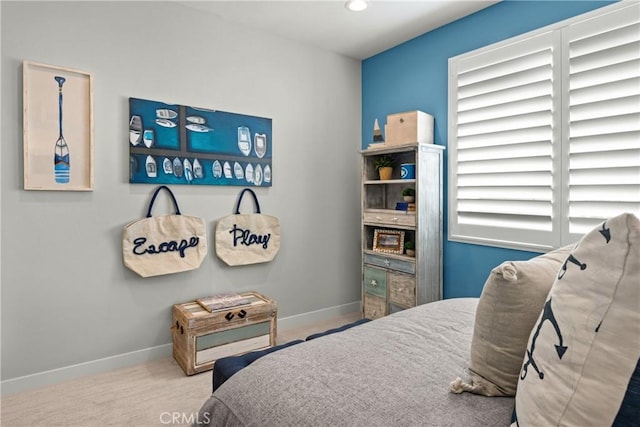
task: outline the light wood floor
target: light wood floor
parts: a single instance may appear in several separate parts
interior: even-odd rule
[[[211,394],[212,382],[211,371],[188,377],[172,358],[164,358],[131,367],[94,375],[71,381],[13,395],[2,397],[0,409],[0,426],[5,427],[36,427],[151,426],[172,426],[189,425],[193,422],[200,407]],[[283,343],[352,322],[360,318],[360,313],[353,313],[309,325],[279,330],[277,343]]]

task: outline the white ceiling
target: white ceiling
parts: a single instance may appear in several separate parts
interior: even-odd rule
[[[290,0],[286,1],[264,0],[253,1],[247,0],[223,1],[218,0],[188,1],[177,1],[188,7],[214,14],[224,20],[309,44],[357,59],[365,59],[429,31],[475,12],[498,2],[486,0],[370,0],[368,9],[362,12],[351,12],[345,8],[345,0]]]

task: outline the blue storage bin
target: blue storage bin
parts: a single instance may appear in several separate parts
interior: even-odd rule
[[[415,163],[402,163],[401,166],[401,179],[415,179]]]

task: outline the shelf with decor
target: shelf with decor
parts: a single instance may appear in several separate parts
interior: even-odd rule
[[[443,183],[442,168],[444,147],[428,143],[409,143],[378,146],[361,151],[362,160],[361,219],[362,263],[362,305],[364,317],[374,319],[401,310],[442,298],[442,187]],[[377,165],[389,162],[394,165],[389,179],[381,179]],[[403,194],[413,194],[414,200],[410,202],[403,199]],[[404,248],[407,241],[414,254],[409,256]],[[407,173],[406,168],[410,168],[412,173]]]

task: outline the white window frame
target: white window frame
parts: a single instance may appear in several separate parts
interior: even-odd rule
[[[577,241],[584,232],[578,233],[569,229],[570,218],[569,191],[569,54],[567,49],[569,32],[575,26],[595,18],[609,20],[622,13],[639,16],[640,8],[637,2],[619,2],[579,16],[479,49],[449,59],[449,95],[448,158],[449,162],[448,185],[448,239],[453,241],[540,252],[544,252]],[[501,61],[503,56],[528,44],[536,43],[538,39],[551,42],[553,62],[552,130],[550,138],[553,153],[552,160],[551,181],[548,188],[552,198],[534,202],[547,206],[541,216],[541,225],[534,224],[530,230],[526,226],[509,228],[494,224],[496,219],[490,218],[491,222],[483,223],[479,214],[476,222],[459,220],[458,177],[458,87],[458,77],[465,78],[458,68],[473,73],[475,65],[474,61],[479,60],[479,68],[487,61]],[[638,199],[627,205],[621,204],[621,209],[639,214],[640,192]],[[498,219],[503,213],[496,213]],[[464,129],[464,120],[460,126]],[[463,183],[462,190],[466,189]]]

